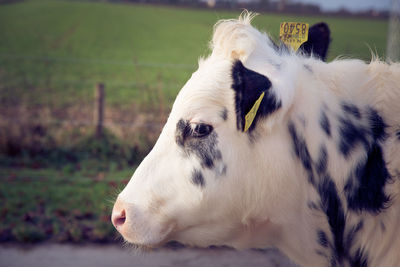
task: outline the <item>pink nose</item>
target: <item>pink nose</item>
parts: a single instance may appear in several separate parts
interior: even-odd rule
[[[120,231],[126,220],[126,212],[124,206],[124,202],[118,199],[117,199],[114,205],[111,218],[112,223],[117,230]]]

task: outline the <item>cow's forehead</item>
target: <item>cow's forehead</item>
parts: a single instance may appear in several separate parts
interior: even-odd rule
[[[226,115],[227,111],[233,108],[233,97],[234,93],[231,88],[232,84],[231,70],[232,66],[232,62],[228,60],[211,58],[211,57],[201,63],[197,71],[193,73],[191,77],[183,87],[179,93],[174,104],[170,115],[175,122],[181,119],[197,122],[203,122],[214,123],[217,121],[221,120],[221,113]]]

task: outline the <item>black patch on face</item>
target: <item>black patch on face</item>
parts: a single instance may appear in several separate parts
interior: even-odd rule
[[[345,102],[342,102],[342,108],[344,112],[345,113],[346,113],[353,116],[357,119],[361,119],[361,114],[359,109],[353,104]]]
[[[386,183],[391,179],[385,163],[380,145],[375,143],[371,148],[366,159],[360,160],[355,169],[351,174],[344,188],[345,194],[347,198],[349,209],[359,212],[364,211],[368,211],[373,213],[377,213],[386,208],[391,198],[385,194],[384,189]]]
[[[305,139],[300,135],[298,133],[292,121],[288,125],[289,134],[290,134],[292,141],[294,153],[301,162],[304,168],[305,168],[309,175],[309,182],[313,184],[314,184],[314,178],[312,172],[312,168],[311,164],[312,164],[311,158]]]
[[[253,106],[255,102],[263,92],[265,93],[253,122],[248,131],[251,132],[255,127],[258,120],[269,115],[281,107],[281,101],[279,100],[271,89],[272,84],[267,77],[244,67],[241,61],[238,60],[233,64],[232,73],[233,82],[232,87],[235,92],[235,107],[237,119],[237,128],[242,131],[244,131],[245,123],[245,116]]]
[[[345,157],[349,157],[350,152],[352,152],[357,145],[361,143],[368,149],[369,143],[368,139],[369,133],[366,128],[361,125],[356,125],[351,119],[347,118],[339,117],[339,124],[340,122],[339,131],[340,137],[339,146],[339,150]]]
[[[328,248],[328,241],[327,236],[325,232],[321,230],[318,230],[317,234],[318,238],[318,243],[322,246],[326,248],[327,246]]]
[[[368,254],[364,252],[360,247],[356,252],[352,260],[351,265],[353,267],[367,267],[368,265]]]
[[[192,179],[191,179],[194,184],[200,186],[200,187],[204,187],[205,186],[205,182],[202,172],[200,170],[194,169],[192,173]]]
[[[346,253],[343,240],[344,236],[345,222],[345,216],[341,201],[338,195],[337,189],[335,184],[332,180],[328,174],[321,177],[317,188],[321,199],[321,206],[327,217],[330,228],[333,235],[333,242],[335,250],[335,258],[340,262],[344,258]]]
[[[221,152],[218,150],[217,145],[217,136],[215,132],[212,132],[207,138],[207,140],[201,140],[201,141],[194,139],[190,140],[187,144],[187,149],[189,153],[193,153],[197,155],[197,157],[201,159],[201,163],[202,167],[210,168],[210,169],[214,167],[214,162],[218,160],[221,160],[222,158]]]
[[[330,122],[325,112],[323,110],[321,113],[320,120],[319,122],[321,127],[326,134],[326,135],[330,137],[331,135],[331,129]]]
[[[176,136],[175,134],[176,142],[177,144],[182,147],[184,146],[184,142],[187,137],[191,135],[192,130],[189,123],[181,119],[182,120],[179,120],[176,126]]]
[[[327,169],[328,157],[327,150],[325,145],[321,145],[319,155],[318,160],[316,164],[316,170],[319,175],[326,173]]]
[[[228,118],[228,111],[225,107],[221,112],[220,115],[221,117],[225,122]]]
[[[175,139],[176,137],[176,142],[188,155],[195,154],[199,158],[201,162],[201,166],[210,169],[214,167],[216,161],[222,160],[222,155],[220,151],[217,146],[218,141],[218,137],[215,131],[213,131],[209,134],[203,137],[193,137],[193,131],[189,122],[182,119],[178,121],[176,128],[176,132]]]
[[[399,129],[396,133],[396,136],[399,141],[400,139],[400,131]]]
[[[384,223],[383,224],[382,220],[380,224],[382,232],[385,232],[386,231],[386,227]]]

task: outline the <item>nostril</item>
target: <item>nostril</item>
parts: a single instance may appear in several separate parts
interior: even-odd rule
[[[123,225],[124,224],[126,219],[126,215],[125,210],[123,210],[118,213],[120,214],[113,214],[112,223],[113,221],[113,223],[116,228]]]

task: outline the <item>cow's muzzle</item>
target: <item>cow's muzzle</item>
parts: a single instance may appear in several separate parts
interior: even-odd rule
[[[127,217],[126,216],[126,206],[125,202],[118,198],[115,203],[113,209],[112,213],[111,218],[112,223],[117,230],[122,234],[123,234],[124,230],[124,226],[126,226]]]

